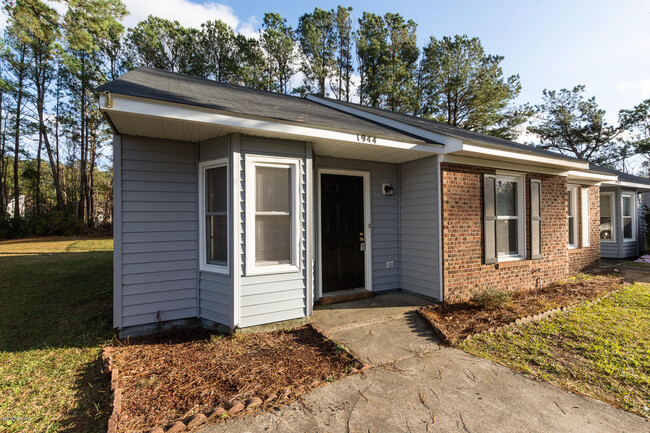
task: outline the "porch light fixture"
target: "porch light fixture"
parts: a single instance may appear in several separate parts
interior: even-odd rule
[[[395,194],[395,188],[390,184],[385,183],[383,184],[382,185],[382,189],[383,195],[388,196],[394,196]]]

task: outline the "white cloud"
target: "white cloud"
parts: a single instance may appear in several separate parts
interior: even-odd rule
[[[149,16],[153,15],[170,20],[177,20],[182,26],[200,28],[201,24],[207,21],[220,20],[229,25],[236,31],[240,32],[250,37],[255,33],[257,21],[254,15],[244,22],[236,15],[232,7],[213,1],[200,4],[187,0],[125,0],[125,4],[129,13],[122,22],[127,28],[132,27]]]
[[[637,95],[640,99],[644,99],[650,97],[650,77],[645,79],[637,80],[618,83],[614,86],[617,91],[624,93],[633,93]]]

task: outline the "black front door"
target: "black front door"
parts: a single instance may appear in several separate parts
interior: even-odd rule
[[[359,176],[354,176],[322,174],[321,181],[322,274],[322,293],[365,287],[364,259],[365,243],[363,178]]]

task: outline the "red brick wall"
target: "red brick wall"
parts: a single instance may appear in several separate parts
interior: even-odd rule
[[[569,273],[572,275],[581,272],[599,268],[600,264],[600,236],[599,232],[600,216],[599,212],[600,210],[599,200],[600,196],[600,190],[598,186],[591,186],[589,189],[589,212],[590,220],[589,229],[590,233],[589,238],[589,247],[582,245],[582,198],[581,187],[577,187],[578,195],[578,201],[577,205],[578,213],[578,227],[579,247],[574,249],[569,249]]]
[[[483,263],[482,226],[482,174],[495,173],[494,169],[456,164],[442,163],[441,168],[441,190],[443,245],[443,283],[445,300],[453,302],[468,299],[472,292],[492,288],[502,290],[534,289],[540,277],[542,285],[567,278],[569,274],[569,263],[567,217],[567,182],[565,177],[536,173],[526,173],[526,232],[527,258],[530,258],[530,233],[529,180],[533,178],[542,180],[542,259],[505,262],[487,265]],[[574,257],[572,269],[577,269],[587,263],[592,264],[599,251],[597,224],[592,224],[592,247],[588,252],[577,250],[572,253]],[[598,207],[599,198],[596,187],[590,198],[592,207]],[[599,218],[598,210],[592,211],[592,220]]]

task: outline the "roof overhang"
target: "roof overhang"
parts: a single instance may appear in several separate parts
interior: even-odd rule
[[[618,187],[634,189],[641,190],[640,192],[650,192],[650,185],[639,183],[615,180],[613,181],[609,181],[601,183],[603,187]]]
[[[333,101],[308,94],[306,99],[358,117],[376,122],[422,138],[428,141],[443,144],[442,154],[452,154],[464,157],[501,161],[524,164],[531,166],[543,167],[567,170],[568,169],[586,170],[590,167],[587,162],[561,156],[546,155],[539,153],[513,149],[504,146],[490,145],[483,143],[473,142],[449,135],[434,132],[393,119]]]
[[[589,164],[584,161],[555,157],[537,153],[520,151],[477,143],[467,142],[463,142],[461,148],[453,153],[462,156],[501,161],[516,162],[532,166],[537,166],[567,170],[588,170]]]
[[[612,182],[617,181],[618,177],[615,175],[600,173],[589,171],[583,171],[570,170],[568,173],[568,180],[572,181],[581,182],[591,182],[595,183],[608,182]]]
[[[116,94],[99,94],[100,110],[108,119],[116,133],[164,139],[194,142],[198,142],[233,133],[312,142],[316,153],[322,155],[390,162],[404,162],[440,153],[443,145],[416,139],[398,139],[382,136],[371,136],[351,131],[328,129],[301,124],[288,123],[266,118],[258,118],[192,106]]]

